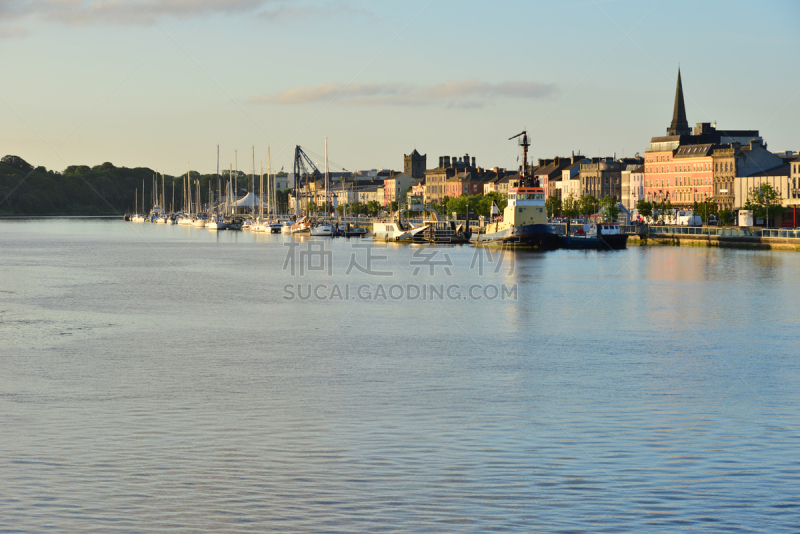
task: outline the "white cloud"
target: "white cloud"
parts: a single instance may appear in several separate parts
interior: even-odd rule
[[[334,100],[353,105],[385,105],[408,106],[443,105],[451,107],[482,107],[491,100],[497,98],[544,98],[557,93],[557,86],[551,83],[529,82],[504,82],[495,84],[474,79],[451,81],[431,86],[423,86],[397,82],[391,83],[345,84],[332,82],[309,86],[301,86],[293,87],[273,96],[265,94],[248,98],[250,104],[300,104]]]
[[[0,0],[0,21],[21,20],[32,20],[71,25],[105,24],[118,25],[133,25],[150,24],[154,20],[166,18],[182,19],[188,16],[233,15],[246,15],[256,20],[271,22],[292,17],[328,16],[339,13],[362,12],[345,1],[336,1],[319,4],[310,0],[302,4],[295,2],[290,7],[287,0]]]

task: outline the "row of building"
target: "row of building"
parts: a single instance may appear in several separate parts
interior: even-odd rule
[[[665,136],[653,137],[644,155],[644,165],[630,174],[631,183],[641,184],[636,192],[644,198],[659,202],[669,200],[674,207],[688,206],[712,198],[721,209],[739,210],[744,207],[751,189],[764,183],[770,184],[778,193],[784,206],[795,208],[800,202],[798,183],[800,176],[800,154],[794,151],[774,153],[769,151],[758,130],[718,130],[716,123],[697,123],[693,130],[689,127],[686,116],[681,77],[679,71],[672,120]]]
[[[687,207],[712,197],[721,209],[742,209],[752,187],[768,182],[777,190],[785,206],[796,207],[800,202],[800,155],[796,152],[772,153],[757,130],[721,130],[713,123],[700,123],[692,130],[687,123],[681,77],[679,71],[672,120],[665,136],[653,137],[644,154],[630,158],[604,157],[587,157],[573,152],[572,156],[541,159],[531,167],[533,183],[544,189],[546,196],[563,200],[571,196],[576,199],[584,195],[616,198],[627,210],[632,210],[638,201],[644,199],[656,202],[669,201],[676,208]],[[375,201],[388,208],[408,191],[428,204],[439,203],[446,197],[494,193],[507,193],[509,188],[519,184],[521,178],[519,170],[480,167],[468,153],[463,156],[440,156],[436,168],[427,168],[427,157],[416,150],[404,155],[403,172],[377,170],[334,176],[332,190],[328,193],[321,181],[308,184],[308,197],[318,203],[334,197],[337,204]]]

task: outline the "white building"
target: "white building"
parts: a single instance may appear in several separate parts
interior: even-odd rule
[[[621,202],[626,209],[631,210],[635,209],[637,202],[644,198],[644,167],[641,165],[630,165],[621,173],[622,195]]]

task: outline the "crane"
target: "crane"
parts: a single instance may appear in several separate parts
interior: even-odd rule
[[[295,202],[295,215],[299,211],[297,202],[298,180],[303,180],[302,187],[305,187],[305,201],[306,213],[308,216],[308,203],[309,195],[308,186],[309,178],[315,180],[323,176],[309,157],[298,144],[295,151],[294,166]]]
[[[526,129],[520,133],[516,135],[509,138],[510,141],[521,136],[521,138],[518,145],[523,147],[523,161],[521,173],[521,181],[522,185],[528,185],[528,157],[527,159],[529,143]]]

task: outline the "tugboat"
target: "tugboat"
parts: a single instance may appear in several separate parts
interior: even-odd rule
[[[566,236],[561,236],[562,243],[565,248],[574,249],[622,250],[626,248],[628,236],[620,231],[620,224],[611,222],[599,222],[596,224],[585,224],[575,232],[568,232]]]
[[[504,246],[545,250],[558,249],[560,242],[553,226],[548,224],[544,189],[535,185],[528,172],[528,149],[530,145],[526,130],[508,139],[519,138],[519,144],[523,149],[523,160],[521,169],[519,186],[509,188],[508,204],[503,213],[502,219],[488,225],[471,237],[476,246]]]
[[[508,206],[504,209],[502,220],[489,224],[476,235],[473,240],[476,246],[506,246],[547,250],[558,249],[560,242],[553,226],[548,224],[544,189],[537,187],[516,187],[509,189],[508,200]]]

